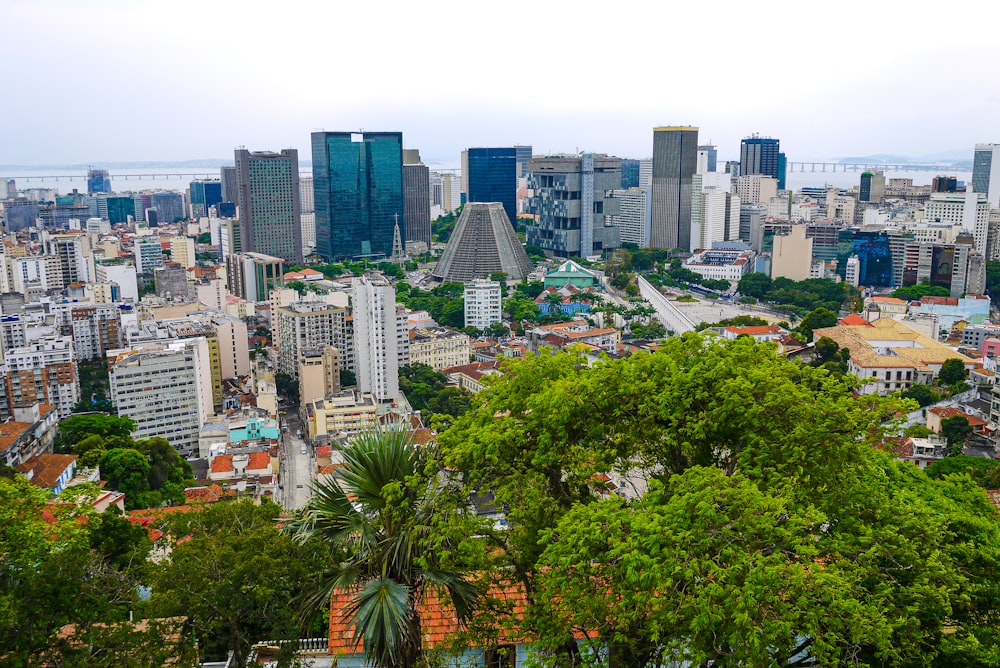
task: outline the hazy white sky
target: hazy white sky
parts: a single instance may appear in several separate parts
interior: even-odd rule
[[[311,130],[402,130],[406,146],[420,149],[426,163],[456,162],[464,146],[531,144],[537,153],[588,150],[639,158],[650,154],[654,124],[699,125],[702,140],[718,144],[721,158],[737,158],[740,138],[753,132],[778,137],[790,160],[879,153],[918,155],[971,148],[975,142],[1000,142],[1000,55],[994,34],[1000,13],[997,2],[982,0],[947,6],[923,0],[904,2],[836,0],[829,2],[638,2],[554,1],[457,2],[189,0],[0,0],[0,61],[6,76],[0,103],[0,165],[231,157],[236,145],[258,150],[294,147],[308,160]]]

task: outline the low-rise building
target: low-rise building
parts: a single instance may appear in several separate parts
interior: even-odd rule
[[[35,402],[25,402],[14,406],[13,419],[0,424],[0,464],[13,467],[26,462],[30,459],[50,451],[57,431],[58,414],[52,405]]]
[[[19,471],[34,485],[49,490],[52,494],[57,495],[73,480],[77,469],[77,455],[53,454],[46,453],[35,457],[14,467]]]
[[[868,325],[842,326],[816,329],[813,333],[816,340],[822,337],[829,337],[841,348],[850,349],[848,372],[861,382],[857,391],[863,394],[887,395],[900,390],[906,390],[914,384],[930,384],[936,377],[943,363],[949,359],[958,359],[970,370],[975,367],[976,362],[899,321],[891,318],[879,318]]]
[[[409,331],[410,364],[424,364],[438,371],[447,367],[468,363],[470,356],[470,339],[467,334],[439,327],[430,328],[416,328]]]
[[[306,405],[307,422],[310,439],[346,438],[378,425],[377,404],[372,394],[349,389]]]
[[[683,267],[698,274],[707,279],[726,280],[735,285],[746,273],[750,273],[753,269],[753,252],[748,250],[721,248],[715,248],[695,253],[683,263]]]
[[[441,371],[456,385],[474,394],[482,390],[485,386],[484,379],[488,377],[502,377],[499,360],[485,362],[482,361],[446,368]]]
[[[557,323],[540,326],[526,332],[529,347],[532,352],[537,352],[544,347],[552,348],[557,350],[573,344],[586,344],[602,350],[610,354],[616,353],[620,338],[620,331],[614,328],[598,328],[592,326],[584,320],[575,320],[567,323]]]

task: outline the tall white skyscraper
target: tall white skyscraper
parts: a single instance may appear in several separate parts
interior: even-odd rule
[[[382,274],[372,272],[352,279],[353,296],[352,305],[354,329],[355,366],[358,389],[363,393],[371,393],[378,401],[392,401],[399,396],[398,366],[399,346],[397,327],[397,313],[394,288]]]

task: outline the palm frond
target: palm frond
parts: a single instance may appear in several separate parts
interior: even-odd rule
[[[393,666],[399,664],[407,643],[413,632],[413,615],[412,592],[409,587],[385,578],[375,578],[366,583],[352,600],[344,614],[354,621],[354,642],[357,647],[363,641],[366,655],[378,666]]]
[[[480,593],[477,587],[463,578],[460,573],[444,570],[424,570],[422,574],[428,583],[447,592],[460,623],[465,623],[470,619],[475,608],[481,597]]]

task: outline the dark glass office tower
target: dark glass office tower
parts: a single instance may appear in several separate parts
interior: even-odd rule
[[[516,198],[517,176],[517,147],[506,147],[504,148],[469,148],[467,152],[468,156],[468,202],[499,202],[503,204],[505,212],[513,224],[517,218]]]
[[[756,134],[741,140],[740,167],[740,176],[758,174],[765,175],[783,182],[784,178],[781,173],[779,160],[780,144],[779,139],[761,137]]]
[[[651,199],[651,224],[650,247],[660,249],[689,248],[691,233],[692,178],[697,168],[698,128],[690,126],[665,126],[654,128]]]
[[[403,186],[402,132],[316,132],[311,134],[315,203],[317,253],[329,261],[367,257],[391,257],[394,227],[398,219],[402,239],[406,239]]]
[[[87,175],[87,190],[88,194],[108,193],[112,193],[110,176],[108,170],[89,168]]]
[[[216,206],[223,201],[222,196],[222,185],[221,181],[215,180],[196,180],[189,183],[189,194],[191,206],[191,215],[196,218],[207,216],[210,207]]]

